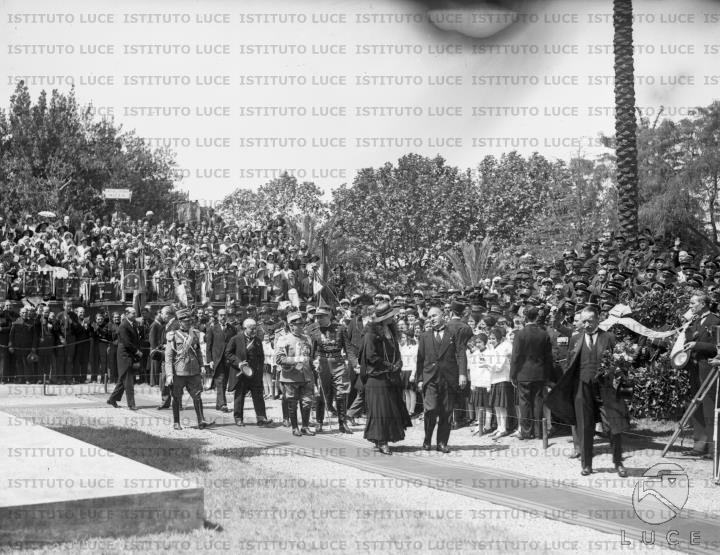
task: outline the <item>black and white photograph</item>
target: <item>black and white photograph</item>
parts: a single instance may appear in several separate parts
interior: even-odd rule
[[[57,554],[338,553],[361,554],[592,553],[717,554],[720,540],[720,0],[265,0],[0,1],[0,552]]]

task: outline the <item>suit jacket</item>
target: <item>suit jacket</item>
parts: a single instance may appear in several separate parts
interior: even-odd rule
[[[347,340],[345,346],[347,355],[351,362],[357,361],[360,350],[363,344],[363,336],[365,329],[362,316],[356,316],[351,319],[347,326]]]
[[[230,339],[225,351],[225,358],[228,364],[231,368],[229,373],[227,391],[235,391],[243,375],[238,370],[243,360],[248,362],[253,372],[251,379],[256,379],[261,378],[264,368],[264,351],[260,337],[254,337],[253,349],[257,349],[254,356],[248,357],[246,338],[244,332],[240,332]]]
[[[140,350],[140,339],[134,325],[126,319],[123,319],[118,329],[118,345],[117,354],[118,376],[122,377],[127,371],[131,369],[134,362],[141,358],[135,354]]]
[[[165,333],[166,324],[156,318],[150,327],[149,332],[149,341],[151,349],[155,349],[162,346],[166,344],[166,340]]]
[[[510,374],[510,380],[521,382],[550,382],[553,366],[552,345],[548,333],[536,324],[532,323],[519,330],[515,335],[511,357]]]
[[[459,318],[451,318],[446,324],[446,331],[449,331],[453,335],[457,349],[466,352],[468,342],[473,336],[473,332],[469,325]],[[467,358],[465,356],[458,359],[460,374],[467,375]]]
[[[580,378],[580,358],[582,347],[585,341],[585,331],[573,335],[570,340],[567,370],[558,381],[557,385],[552,389],[545,400],[545,405],[553,412],[553,417],[574,425],[576,421],[574,402],[576,385]],[[624,400],[617,397],[616,392],[608,382],[600,383],[599,390],[602,401],[600,415],[610,428],[610,433],[615,434],[624,431],[629,427],[627,419],[627,407]],[[606,350],[612,351],[615,346],[615,338],[612,333],[599,330],[595,348],[597,348],[598,360]]]
[[[688,366],[688,371],[692,372],[700,369],[707,370],[709,369],[708,359],[716,356],[716,345],[714,331],[714,326],[720,325],[720,318],[716,315],[712,313],[708,313],[705,317],[698,317],[689,325],[685,333],[687,342],[696,342],[695,346],[690,351],[691,355]]]
[[[70,312],[62,311],[57,316],[57,320],[60,333],[60,337],[64,339],[66,343],[70,343],[74,342],[76,337],[80,330],[81,325],[75,312]]]
[[[467,376],[467,364],[466,347],[460,348],[456,342],[456,337],[446,328],[441,342],[437,347],[435,341],[434,330],[425,331],[419,338],[416,372],[418,376],[422,376],[423,388],[431,381],[435,379],[443,379],[451,386],[457,387],[460,374]]]
[[[237,333],[234,327],[227,323],[224,331],[218,322],[207,328],[205,337],[207,361],[212,361],[212,369],[214,374],[218,372],[218,369],[224,370],[225,354],[225,350],[230,341]]]
[[[29,353],[29,349],[36,350],[38,338],[35,321],[25,321],[19,317],[11,326],[9,338],[9,347],[23,349],[18,354],[18,356],[26,357]]]

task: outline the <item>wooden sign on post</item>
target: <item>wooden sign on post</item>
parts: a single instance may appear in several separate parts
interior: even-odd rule
[[[126,188],[109,188],[103,190],[103,197],[107,200],[131,200],[132,194],[131,190]]]

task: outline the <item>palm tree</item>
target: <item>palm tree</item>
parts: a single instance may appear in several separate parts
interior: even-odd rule
[[[635,98],[634,81],[633,36],[633,23],[632,0],[613,0],[614,54],[616,120],[615,124],[618,192],[618,217],[620,226],[629,242],[636,240],[638,227],[638,185]]]
[[[498,253],[494,253],[494,246],[490,238],[486,237],[481,243],[474,243],[460,242],[460,252],[451,250],[444,253],[451,265],[451,269],[440,269],[437,276],[430,277],[431,281],[437,282],[442,287],[465,289],[479,285],[483,279],[492,278],[494,274],[503,268],[504,262],[497,259]]]

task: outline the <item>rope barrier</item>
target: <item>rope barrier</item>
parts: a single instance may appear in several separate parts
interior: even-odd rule
[[[81,344],[93,341],[95,340],[92,338],[66,343],[61,344],[53,346],[37,347],[20,347],[0,344],[0,349],[8,349],[13,348],[15,351],[20,350],[31,351],[55,349],[73,345]]]

